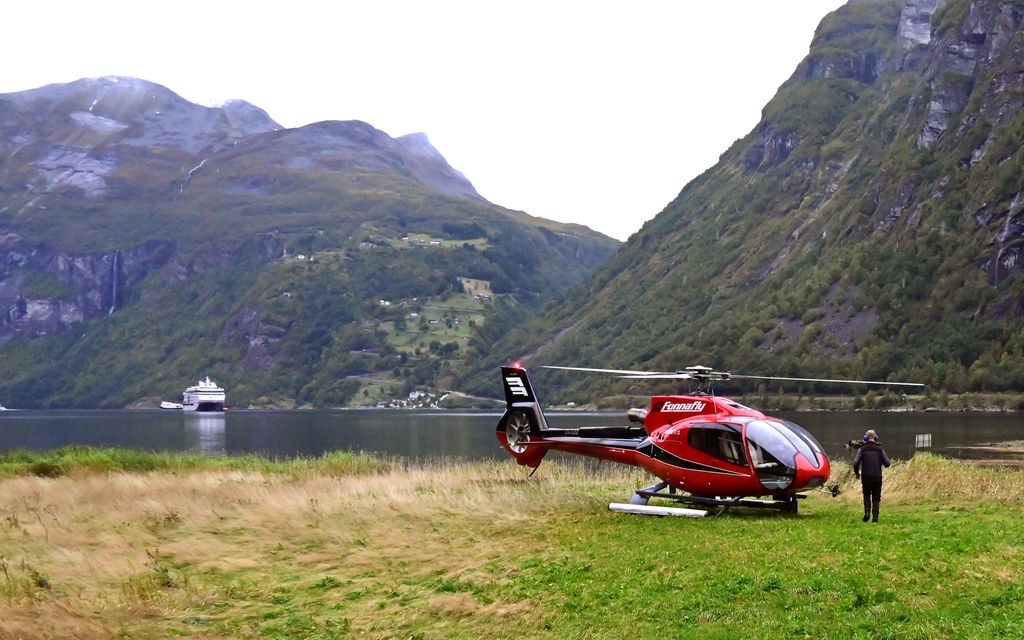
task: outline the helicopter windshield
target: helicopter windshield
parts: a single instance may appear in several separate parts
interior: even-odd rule
[[[817,464],[817,457],[810,449],[809,445],[801,439],[794,436],[787,437],[788,429],[775,421],[759,420],[752,420],[746,424],[747,445],[752,464],[760,482],[766,489],[777,490],[785,489],[795,480],[796,470],[796,453],[801,452],[810,460]],[[799,441],[801,446],[796,445],[793,440]]]
[[[787,435],[788,439],[795,444],[808,461],[816,468],[820,468],[823,450],[819,442],[806,430],[802,427],[792,422],[784,420],[772,420],[772,424],[780,424],[786,428],[782,431]]]

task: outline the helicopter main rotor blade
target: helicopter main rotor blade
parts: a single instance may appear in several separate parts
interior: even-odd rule
[[[541,368],[575,371],[603,373],[607,373],[620,374],[639,377],[645,377],[655,375],[677,375],[670,372],[650,372],[631,370],[623,370],[611,369],[593,368],[571,367],[545,365]]]
[[[759,376],[753,375],[731,374],[730,379],[753,379],[806,382],[840,383],[845,384],[889,385],[894,386],[925,387],[925,385],[920,383],[896,382],[837,379],[827,379],[807,378],[785,377]]]
[[[541,368],[575,371],[616,374],[617,377],[625,379],[648,380],[670,379],[679,380],[701,380],[721,382],[731,380],[752,379],[797,382],[813,382],[847,384],[858,384],[888,386],[899,386],[921,388],[926,386],[920,383],[835,379],[744,375],[725,372],[715,371],[705,367],[691,367],[692,371],[660,372],[595,368],[572,367],[545,365]]]
[[[628,379],[669,379],[690,380],[695,379],[695,375],[688,373],[650,373],[652,374],[618,375],[617,378]]]

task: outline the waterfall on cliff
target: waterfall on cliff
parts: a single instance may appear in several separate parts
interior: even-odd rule
[[[111,304],[108,312],[108,316],[112,315],[115,311],[117,307],[118,283],[119,249],[115,249],[112,260],[111,275]]]

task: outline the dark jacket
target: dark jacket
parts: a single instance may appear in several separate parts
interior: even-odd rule
[[[860,473],[863,481],[882,481],[882,468],[890,466],[891,462],[886,452],[880,445],[875,442],[869,441],[859,448],[854,459],[853,466],[854,473]]]

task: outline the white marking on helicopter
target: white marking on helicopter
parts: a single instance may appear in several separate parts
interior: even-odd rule
[[[512,394],[515,395],[528,396],[529,394],[521,378],[516,376],[506,376],[506,382]]]

